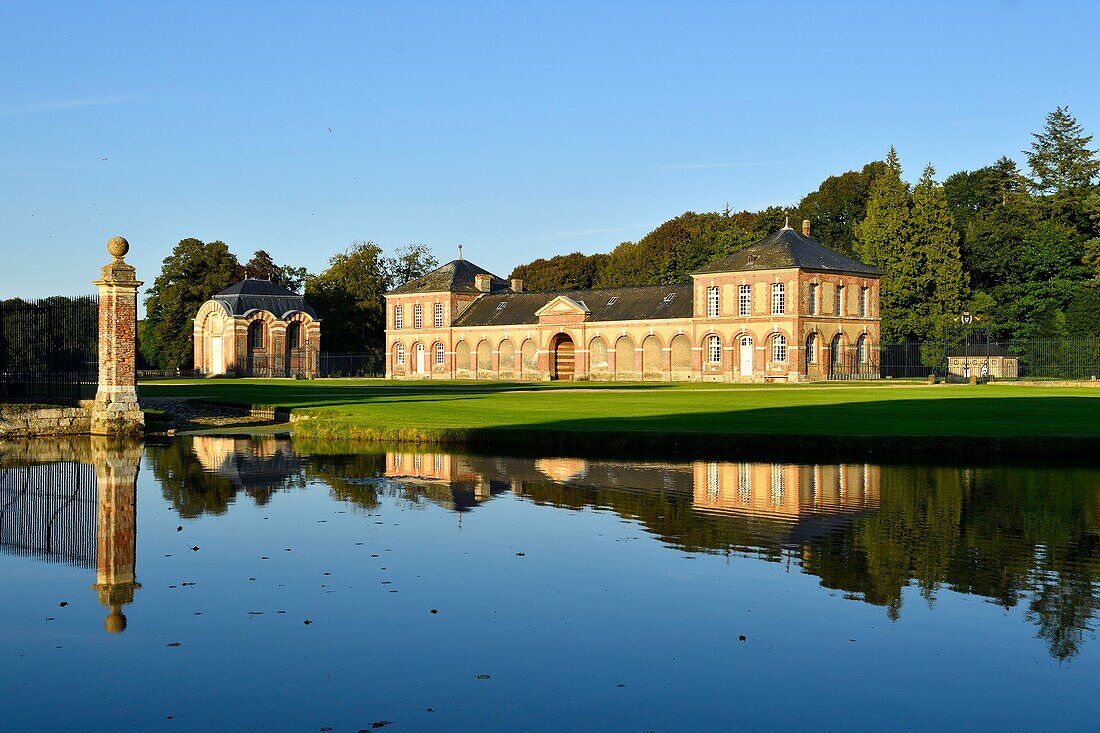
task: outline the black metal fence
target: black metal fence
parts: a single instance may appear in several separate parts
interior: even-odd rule
[[[1100,380],[1100,339],[999,340],[969,337],[965,339],[953,338],[935,341],[873,344],[865,344],[861,353],[859,347],[826,349],[821,378],[836,380],[927,378],[931,376],[947,381],[968,381],[973,377],[980,381],[1029,379],[1050,380]]]
[[[0,401],[72,404],[95,397],[98,379],[98,296],[84,296],[75,298],[57,297],[29,301],[16,299],[0,302]]]
[[[385,351],[378,350],[369,352],[343,353],[323,352],[319,355],[318,376],[323,377],[381,377],[385,375]]]

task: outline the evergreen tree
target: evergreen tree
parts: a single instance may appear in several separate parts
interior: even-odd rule
[[[966,289],[966,277],[963,271],[959,247],[959,234],[954,228],[943,187],[934,180],[935,170],[929,163],[914,189],[910,235],[918,271],[917,277],[923,291],[923,301],[918,313],[917,335],[923,338],[935,338],[942,334],[944,328],[962,312]]]
[[[1093,135],[1084,135],[1081,126],[1070,113],[1068,107],[1059,107],[1047,116],[1044,132],[1033,133],[1032,151],[1025,151],[1032,171],[1032,186],[1037,193],[1053,196],[1053,213],[1061,216],[1070,215],[1082,189],[1091,185],[1100,173],[1100,161],[1097,157],[1097,151],[1089,148]]]
[[[855,227],[855,253],[863,261],[884,271],[880,283],[880,300],[882,316],[882,340],[900,340],[913,338],[916,334],[913,309],[920,301],[920,261],[913,247],[910,232],[911,203],[908,186],[901,178],[901,165],[895,149],[891,147],[887,157],[885,170],[872,182],[865,218]]]

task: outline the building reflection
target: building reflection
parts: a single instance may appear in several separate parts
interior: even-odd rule
[[[6,552],[96,569],[96,581],[91,587],[106,610],[105,627],[109,633],[119,633],[126,628],[125,606],[134,601],[135,591],[141,587],[136,578],[136,482],[143,446],[99,437],[36,441],[0,447],[0,491],[3,497],[0,512],[0,549]]]

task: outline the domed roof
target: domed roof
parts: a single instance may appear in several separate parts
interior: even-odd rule
[[[224,304],[233,316],[242,316],[254,310],[260,310],[269,312],[280,318],[289,312],[300,311],[316,319],[316,314],[303,297],[282,286],[268,280],[247,278],[214,295],[212,299]]]
[[[817,272],[834,272],[872,277],[879,277],[883,274],[878,268],[868,265],[829,248],[791,228],[785,227],[742,249],[697,270],[692,274],[700,274],[797,268]]]

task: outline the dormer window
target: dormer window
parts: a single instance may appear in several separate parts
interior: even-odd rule
[[[664,297],[663,302],[667,304],[672,302],[675,297],[676,293],[674,292],[670,292]]]
[[[508,302],[502,302],[497,305],[496,310],[501,311],[499,310],[503,310],[506,306]]]
[[[619,298],[618,296],[612,296],[607,302],[606,306],[612,306],[616,304],[618,302]]]

